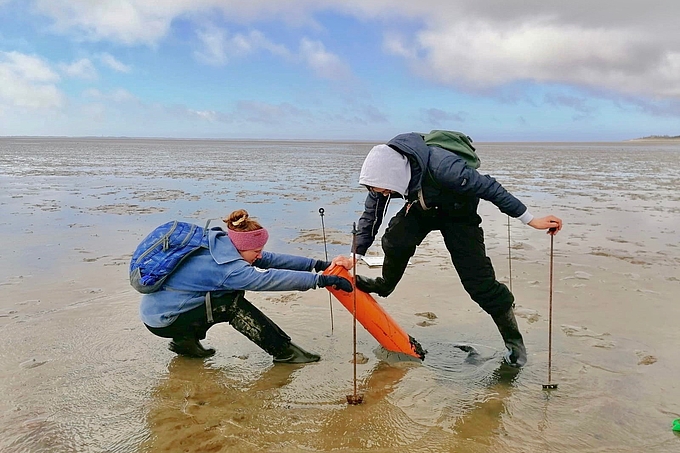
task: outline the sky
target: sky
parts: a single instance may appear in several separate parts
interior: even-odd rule
[[[559,0],[0,0],[0,136],[99,136],[387,141],[399,133],[440,129],[463,131],[477,141],[617,141],[653,135],[680,135],[680,3],[676,0]]]

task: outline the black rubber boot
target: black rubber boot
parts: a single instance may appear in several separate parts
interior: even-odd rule
[[[395,287],[389,288],[385,281],[382,277],[373,278],[357,275],[356,280],[356,285],[358,289],[364,292],[369,293],[375,293],[382,297],[387,297],[394,289]]]
[[[273,361],[276,363],[287,363],[298,364],[316,362],[320,360],[320,356],[316,354],[308,352],[291,342],[290,342],[288,347],[283,351],[274,357]]]
[[[375,293],[382,297],[387,297],[392,293],[401,279],[408,263],[409,257],[398,257],[390,255],[386,255],[383,262],[382,271],[382,276],[374,279],[357,275],[357,280],[356,285],[358,289],[368,293]]]
[[[509,308],[506,312],[492,317],[497,326],[500,333],[505,343],[507,350],[505,360],[507,364],[513,367],[520,368],[526,364],[527,360],[526,350],[524,345],[522,336],[519,330],[514,313],[513,309]]]
[[[199,341],[199,340],[194,337],[182,337],[180,338],[173,338],[169,345],[169,349],[179,355],[197,358],[203,358],[211,356],[215,353],[215,349],[211,348],[204,348]]]

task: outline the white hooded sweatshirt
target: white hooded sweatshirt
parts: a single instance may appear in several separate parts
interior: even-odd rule
[[[388,189],[404,196],[405,198],[411,176],[411,171],[408,159],[401,154],[385,144],[381,144],[374,147],[370,150],[363,163],[360,174],[359,183],[363,185],[383,189]]]

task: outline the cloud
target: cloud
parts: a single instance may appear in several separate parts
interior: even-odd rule
[[[273,42],[258,30],[252,30],[246,34],[238,33],[230,36],[225,29],[211,25],[197,31],[197,36],[201,45],[201,50],[194,52],[194,56],[202,63],[215,66],[221,66],[238,57],[245,57],[260,51],[264,51],[287,60],[297,59],[302,61],[319,77],[338,80],[345,79],[351,74],[347,65],[334,53],[327,51],[323,43],[319,41],[306,38],[300,40],[299,51],[298,55],[294,55],[286,46]]]
[[[234,116],[250,122],[269,124],[278,124],[294,122],[298,119],[305,118],[311,118],[311,114],[307,111],[299,108],[287,102],[281,103],[277,105],[258,101],[244,101],[237,102]]]
[[[70,77],[84,79],[89,80],[93,80],[97,78],[97,72],[94,66],[90,60],[86,58],[84,58],[69,64],[62,63],[58,66],[62,72]]]
[[[478,92],[486,92],[508,84],[525,81],[543,84],[564,84],[576,87],[604,88],[630,95],[639,95],[660,98],[680,98],[680,36],[675,31],[680,4],[667,0],[654,3],[654,7],[640,3],[627,4],[623,9],[614,1],[590,2],[578,0],[572,2],[521,3],[500,1],[478,2],[451,1],[449,7],[440,7],[414,35],[408,36],[385,33],[383,47],[389,53],[406,59],[417,74],[440,84]],[[433,9],[437,2],[424,0],[421,4],[420,17],[427,5]],[[410,13],[418,15],[413,6]],[[576,11],[589,11],[583,15]]]
[[[349,69],[338,56],[326,50],[324,45],[319,41],[314,41],[303,37],[300,43],[300,56],[313,71],[320,77],[331,79],[346,79],[350,74]]]
[[[128,45],[140,43],[153,45],[168,32],[172,20],[175,16],[185,10],[181,2],[166,1],[161,8],[155,2],[146,0],[102,0],[98,1],[82,0],[36,0],[35,5],[37,11],[51,17],[54,21],[55,30],[65,33],[75,33],[88,40],[110,40]]]
[[[547,104],[555,106],[561,106],[568,107],[583,113],[591,113],[596,109],[588,105],[588,98],[550,93],[545,96],[544,100]]]
[[[110,101],[116,103],[139,103],[139,99],[128,91],[122,88],[115,89],[108,92],[103,92],[97,89],[92,88],[84,91],[82,96],[100,101]]]
[[[220,118],[219,112],[212,110],[207,110],[199,111],[191,109],[187,109],[187,113],[191,116],[210,122],[217,122]]]
[[[211,25],[197,31],[197,37],[202,45],[202,49],[194,53],[195,57],[200,61],[206,64],[217,66],[227,64],[230,59],[237,57],[242,57],[263,50],[275,55],[287,58],[290,58],[290,53],[286,47],[275,43],[266,38],[264,34],[257,30],[253,30],[246,34],[236,34],[231,37],[225,29]]]
[[[439,127],[446,123],[455,122],[464,122],[466,114],[463,112],[451,113],[435,108],[421,109],[421,119],[424,123],[435,127]]]
[[[121,62],[111,55],[107,53],[102,53],[98,55],[98,56],[101,63],[106,66],[115,71],[119,72],[128,73],[132,70],[131,66],[126,65]]]
[[[632,39],[628,31],[621,29],[588,29],[571,25],[529,22],[513,28],[502,28],[489,23],[473,22],[443,29],[432,29],[420,33],[417,39],[424,57],[416,58],[421,74],[438,82],[476,89],[495,87],[519,80],[547,83],[562,83],[574,86],[598,86],[613,87],[620,92],[675,97],[680,97],[680,54],[671,52],[661,53],[639,37]]]
[[[52,70],[48,63],[38,57],[14,52],[0,52],[0,104],[29,109],[49,109],[62,107],[65,100],[64,96],[55,84],[60,79],[57,73]]]
[[[677,18],[680,14],[680,4],[675,0],[656,0],[652,2],[628,2],[624,7],[619,0],[585,0],[528,2],[445,0],[337,0],[251,0],[163,0],[161,8],[156,0],[35,0],[36,10],[52,19],[55,30],[91,40],[105,40],[130,45],[143,44],[154,46],[169,33],[173,20],[213,17],[226,22],[250,25],[275,21],[292,25],[292,29],[319,25],[314,15],[338,12],[384,30],[384,50],[390,54],[407,60],[417,75],[440,84],[476,91],[483,91],[522,81],[544,84],[566,84],[577,87],[606,88],[628,95],[655,97],[680,99],[680,35],[677,31]],[[201,36],[205,46],[199,55],[212,64],[224,64],[230,57],[268,47],[251,34],[227,38],[208,31]],[[347,76],[347,66],[335,55],[327,51],[319,41],[302,38],[299,55],[322,77]]]
[[[0,56],[3,66],[14,73],[21,78],[34,82],[55,82],[60,80],[59,76],[50,68],[49,64],[38,56],[28,55],[17,52],[0,52]]]

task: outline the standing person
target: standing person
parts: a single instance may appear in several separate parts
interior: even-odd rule
[[[382,247],[385,254],[381,277],[373,279],[357,275],[357,288],[386,297],[393,291],[402,277],[409,260],[428,233],[434,230],[441,232],[455,268],[465,289],[473,300],[493,318],[507,347],[506,362],[515,367],[522,367],[527,361],[525,346],[513,312],[514,297],[505,285],[497,281],[491,261],[486,255],[481,219],[477,212],[480,198],[491,202],[503,212],[536,229],[549,230],[548,234],[554,234],[562,228],[562,221],[553,215],[535,218],[521,201],[508,192],[494,179],[468,166],[463,158],[452,152],[436,146],[427,146],[422,135],[415,133],[400,134],[387,143],[373,147],[365,158],[358,182],[369,189],[364,211],[359,220],[355,254],[364,255],[376,236],[391,197],[405,198],[406,204],[390,221],[382,239]]]
[[[352,284],[342,277],[317,274],[330,266],[340,265],[352,267],[350,258],[339,256],[331,262],[263,251],[269,233],[243,209],[231,213],[224,221],[227,225],[227,231],[215,226],[209,230],[200,249],[187,257],[165,281],[160,290],[141,296],[140,318],[152,333],[158,336],[172,339],[168,348],[180,355],[195,357],[209,357],[216,351],[212,348],[204,348],[199,340],[205,339],[207,330],[216,323],[227,322],[273,357],[274,362],[303,363],[319,361],[320,356],[306,351],[294,344],[285,332],[244,297],[245,291],[301,291],[330,285],[347,292],[352,292]]]

